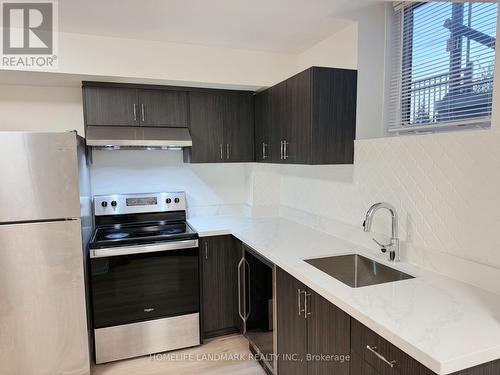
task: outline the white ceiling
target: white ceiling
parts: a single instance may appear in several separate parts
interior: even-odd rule
[[[334,18],[340,12],[365,5],[375,0],[140,0],[59,0],[59,31],[128,38],[175,42],[294,53],[300,52],[312,46],[346,25],[347,22]]]

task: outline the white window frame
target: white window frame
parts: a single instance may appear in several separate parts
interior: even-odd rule
[[[412,82],[404,83],[403,72],[403,63],[405,56],[403,49],[405,48],[404,38],[405,38],[405,14],[409,7],[415,8],[421,5],[425,5],[426,1],[418,2],[403,1],[394,3],[394,9],[395,15],[391,32],[392,44],[387,47],[392,49],[391,71],[388,94],[388,115],[389,119],[386,131],[388,135],[396,135],[408,133],[423,133],[463,129],[478,128],[489,128],[491,125],[491,111],[488,116],[466,118],[457,120],[435,121],[423,124],[404,122],[403,120],[404,116],[410,116],[411,112],[410,108],[403,114],[403,90],[410,90]],[[406,96],[407,101],[412,99],[408,96]],[[493,96],[493,89],[490,96]]]

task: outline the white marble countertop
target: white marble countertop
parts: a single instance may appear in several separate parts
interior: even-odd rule
[[[190,217],[189,224],[202,236],[232,234],[356,319],[432,370],[438,374],[448,374],[500,358],[500,296],[467,284],[422,269],[406,262],[394,264],[387,261],[385,255],[302,225],[280,218],[253,218],[238,216]],[[357,252],[416,277],[412,279],[359,288],[352,288],[306,263],[303,259],[321,256],[345,254]]]

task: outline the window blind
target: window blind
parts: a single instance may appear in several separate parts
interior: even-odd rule
[[[394,4],[395,15],[391,33],[391,46],[392,60],[389,102],[389,133],[399,133],[411,131],[432,131],[460,126],[489,126],[491,117],[495,58],[497,18],[497,2],[451,2],[398,2]]]

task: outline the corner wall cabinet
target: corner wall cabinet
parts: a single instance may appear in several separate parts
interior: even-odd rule
[[[349,164],[353,162],[356,115],[357,75],[356,70],[312,67],[268,89],[256,94],[255,107],[255,127],[256,161],[263,162],[299,164]]]
[[[190,110],[190,123],[189,128],[193,142],[193,146],[184,150],[184,161],[194,163],[250,162],[254,161],[254,145],[253,92],[248,92],[221,90],[202,90],[189,92]]]

